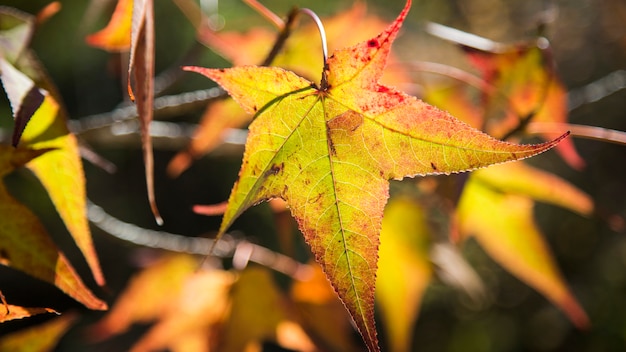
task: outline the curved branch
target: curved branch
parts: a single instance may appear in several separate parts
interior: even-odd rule
[[[226,234],[218,241],[212,239],[197,237],[190,237],[172,233],[147,229],[120,220],[110,215],[101,207],[88,200],[88,218],[96,227],[117,238],[137,245],[176,252],[202,255],[206,255],[212,250],[212,255],[221,258],[232,257],[235,268],[241,270],[250,262],[255,262],[299,280],[304,280],[310,277],[313,271],[309,265],[300,263],[289,257],[241,239],[236,239],[233,235]]]

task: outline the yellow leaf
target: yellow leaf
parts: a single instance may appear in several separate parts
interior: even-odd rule
[[[44,323],[9,334],[0,337],[0,351],[17,351],[40,352],[53,351],[59,340],[75,321],[78,316],[71,314],[66,314]]]
[[[93,274],[95,281],[100,285],[104,285],[105,281],[93,243],[86,215],[86,200],[85,179],[80,154],[75,136],[70,133],[66,125],[66,119],[60,106],[51,95],[47,95],[41,106],[32,117],[22,136],[22,145],[37,149],[50,148],[54,150],[28,163],[27,167],[31,169],[43,185],[72,237],[83,254]]]
[[[414,202],[407,198],[396,199],[392,198],[385,210],[382,224],[379,266],[377,274],[376,289],[376,297],[381,309],[381,316],[387,332],[390,350],[399,352],[411,350],[412,332],[417,318],[422,297],[432,277],[433,269],[429,257],[430,240],[428,227],[423,210]]]
[[[224,352],[235,352],[253,350],[265,341],[273,341],[279,343],[284,347],[302,351],[313,351],[313,344],[299,325],[295,325],[294,317],[290,313],[286,297],[278,290],[269,270],[259,267],[248,267],[241,274],[240,278],[233,286],[231,292],[231,301],[232,306],[228,320],[224,324],[219,351]]]
[[[57,286],[61,290],[91,309],[106,309],[106,304],[100,300],[86,287],[65,256],[58,249],[37,217],[26,207],[11,196],[8,192],[4,184],[0,182],[0,246],[0,264],[6,265],[22,271],[32,276]],[[48,150],[40,150],[36,151],[20,148],[16,149],[5,145],[0,145],[0,176],[4,176],[9,172]]]
[[[498,165],[485,169],[478,170],[473,174],[472,179],[475,182],[484,182],[502,192],[524,195],[536,200],[560,206],[578,213],[585,216],[589,216],[592,214],[594,207],[593,201],[590,196],[563,179],[554,174],[535,168],[525,163],[521,162]]]
[[[474,180],[472,175],[466,185],[458,207],[458,218],[462,235],[467,236],[474,236],[489,255],[497,262],[514,275],[541,293],[564,311],[575,325],[581,328],[588,327],[588,319],[585,313],[569,290],[553,259],[552,255],[546,243],[534,222],[532,210],[533,202],[530,198],[519,195],[501,193],[478,181]]]

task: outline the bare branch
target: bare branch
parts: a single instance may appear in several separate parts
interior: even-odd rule
[[[255,262],[299,280],[307,279],[313,272],[309,265],[300,263],[289,257],[236,237],[230,234],[225,234],[218,242],[212,239],[199,237],[190,237],[172,233],[147,229],[120,220],[112,216],[99,206],[88,200],[88,218],[96,227],[117,238],[137,245],[177,252],[201,255],[207,255],[212,247],[212,255],[221,258],[233,257],[236,269],[242,269],[250,262]]]

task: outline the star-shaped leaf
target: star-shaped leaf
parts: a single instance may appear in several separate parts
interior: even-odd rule
[[[371,351],[379,351],[374,320],[374,293],[379,241],[383,210],[389,194],[389,180],[420,175],[458,172],[529,157],[553,147],[560,139],[540,145],[517,145],[496,140],[456,119],[450,115],[398,90],[379,84],[390,48],[410,7],[411,1],[407,1],[405,8],[394,22],[378,36],[349,48],[338,50],[327,60],[320,86],[282,68],[245,66],[228,69],[207,69],[191,67],[185,69],[201,73],[220,84],[244,109],[257,115],[251,125],[239,179],[233,188],[218,236],[222,235],[242,212],[253,205],[265,200],[278,197],[286,200],[315,256],[352,316]]]

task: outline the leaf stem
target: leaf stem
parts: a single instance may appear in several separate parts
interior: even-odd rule
[[[326,33],[322,22],[318,15],[313,11],[307,8],[303,8],[298,11],[311,17],[317,26],[320,34],[321,41],[322,47],[323,61],[323,65],[322,78],[320,84],[320,89],[324,91],[328,88],[327,73],[327,67],[328,49],[327,44]]]

